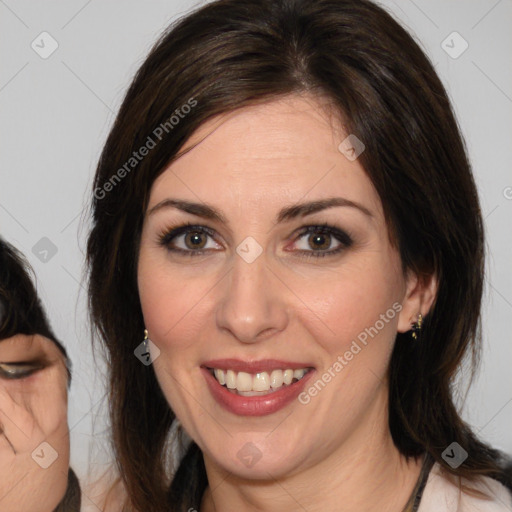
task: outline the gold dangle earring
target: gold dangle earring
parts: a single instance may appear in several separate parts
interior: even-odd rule
[[[417,340],[422,328],[423,318],[421,313],[419,313],[417,322],[416,323],[412,325],[412,339]]]

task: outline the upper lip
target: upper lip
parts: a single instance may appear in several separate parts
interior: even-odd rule
[[[238,372],[257,373],[267,371],[271,371],[275,369],[293,369],[314,368],[310,363],[294,362],[272,359],[246,361],[231,358],[229,359],[219,359],[207,361],[202,364],[202,366],[211,369],[232,370]]]

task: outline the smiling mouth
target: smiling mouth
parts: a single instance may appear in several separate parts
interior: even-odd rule
[[[214,377],[220,385],[228,389],[231,393],[242,396],[259,396],[269,394],[289,386],[301,380],[313,368],[291,369],[275,369],[270,372],[258,372],[253,374],[245,372],[237,372],[233,370],[226,370],[214,368],[208,368],[208,370]]]

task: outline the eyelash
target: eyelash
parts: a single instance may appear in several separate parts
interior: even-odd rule
[[[12,380],[17,379],[22,379],[30,376],[45,367],[44,362],[40,361],[22,361],[18,362],[0,363],[0,378]],[[11,371],[17,367],[27,367],[29,368],[21,371]]]
[[[345,232],[333,226],[325,224],[313,225],[307,226],[297,235],[297,239],[309,234],[327,234],[332,236],[341,244],[338,248],[328,251],[298,251],[302,258],[333,256],[348,248],[353,244],[353,240],[351,236]],[[204,255],[209,250],[186,250],[179,248],[171,247],[172,240],[181,235],[195,232],[207,235],[214,238],[214,231],[207,227],[190,223],[187,223],[179,226],[168,228],[159,235],[158,240],[159,244],[164,247],[170,252],[183,254],[191,257]]]

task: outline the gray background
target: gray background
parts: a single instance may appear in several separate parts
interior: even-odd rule
[[[198,2],[182,1],[47,0],[43,2],[20,0],[0,0],[0,141],[0,234],[26,254],[38,277],[38,287],[59,338],[65,341],[74,364],[69,411],[73,464],[80,476],[84,476],[90,463],[105,460],[105,409],[102,355],[93,360],[86,315],[86,299],[83,260],[88,222],[84,210],[88,204],[95,164],[128,83],[158,35],[170,21]],[[433,61],[451,97],[468,146],[480,192],[488,238],[487,283],[483,316],[484,352],[482,369],[463,406],[463,416],[484,439],[512,454],[512,345],[510,336],[512,309],[512,170],[512,66],[509,53],[512,46],[512,0],[422,0],[386,1],[382,3],[412,32]],[[57,50],[44,60],[31,46],[32,41],[40,53],[50,50],[52,42],[47,36],[38,36],[45,30],[58,44]],[[453,31],[458,32],[470,46],[458,57],[464,43]]]

